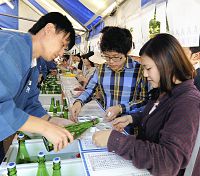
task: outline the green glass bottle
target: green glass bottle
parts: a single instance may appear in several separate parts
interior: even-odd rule
[[[18,136],[18,141],[19,145],[18,150],[16,161],[17,164],[28,163],[30,163],[30,157],[26,148],[25,143],[25,139],[24,134],[20,133]]]
[[[35,176],[49,176],[46,166],[45,161],[46,161],[45,158],[44,152],[39,152],[38,157],[38,166],[37,175]]]
[[[61,176],[61,162],[60,157],[57,157],[53,159],[53,172],[52,176]]]
[[[68,107],[64,106],[66,107],[64,107],[63,118],[68,119],[68,116],[69,112]]]
[[[63,115],[65,119],[68,119],[69,111],[69,107],[68,106],[67,101],[65,98],[63,101],[63,110],[62,108]]]
[[[61,101],[57,100],[56,101],[57,112],[61,112],[60,102]]]
[[[45,94],[46,94],[46,89],[44,85],[42,87],[42,92],[40,93]]]
[[[24,135],[25,140],[30,140],[32,138],[30,136],[21,131],[17,131],[17,133],[16,131],[17,135],[22,134]]]
[[[84,122],[82,122],[71,124],[66,126],[65,129],[66,129],[73,135],[74,139],[76,139],[88,129],[93,126],[99,123],[99,119],[97,118],[90,121]],[[43,136],[42,139],[43,137],[43,141],[48,152],[52,151],[54,148],[53,144],[50,142]]]
[[[68,113],[69,113],[67,101],[65,98],[63,104],[63,110],[62,108],[63,114],[65,119],[68,119]]]
[[[53,116],[56,117],[57,115],[57,106],[55,105],[53,109]]]
[[[53,112],[55,104],[55,100],[53,96],[51,99],[50,109],[49,107],[49,112]]]
[[[17,176],[16,163],[14,162],[9,162],[7,165],[7,171],[8,171],[7,175],[10,176]]]

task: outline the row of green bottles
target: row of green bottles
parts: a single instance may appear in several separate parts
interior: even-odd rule
[[[57,83],[56,80],[57,82],[57,77],[55,76],[47,76],[46,80],[44,81],[41,87],[41,93],[44,94],[60,94],[61,92],[61,84]]]
[[[66,126],[65,129],[67,130],[73,135],[74,139],[76,139],[88,129],[93,126],[99,123],[99,119],[93,119],[93,120],[85,122],[81,122],[72,124]],[[42,139],[43,137],[43,141],[48,152],[52,151],[54,148],[53,144],[50,142],[43,136]]]
[[[58,118],[58,116],[62,118],[68,119],[68,111],[69,113],[68,108],[68,107],[66,99],[64,99],[62,113],[61,112],[61,108],[59,99],[58,101],[57,99],[55,104],[55,100],[53,96],[51,99],[50,109],[49,107],[49,112],[53,112],[53,116],[57,116]]]
[[[38,166],[37,175],[35,176],[49,176],[46,166],[45,161],[46,161],[45,158],[44,152],[39,152],[38,157]],[[57,157],[53,159],[53,172],[52,176],[61,176],[61,162],[59,157]],[[17,176],[17,171],[15,162],[9,162],[7,166],[7,171],[8,171],[7,175],[10,176]]]

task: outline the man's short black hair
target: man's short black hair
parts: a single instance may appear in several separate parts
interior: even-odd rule
[[[110,26],[106,26],[99,32],[103,34],[110,28]]]
[[[34,35],[36,34],[49,23],[50,23],[54,24],[57,32],[58,32],[62,31],[66,33],[70,33],[69,39],[70,41],[68,45],[68,50],[69,50],[74,46],[75,42],[75,31],[71,23],[66,16],[65,16],[58,12],[50,12],[40,18],[29,30],[30,33]]]
[[[129,30],[128,29],[116,27],[110,26],[108,27],[107,25],[106,29],[103,29],[102,32],[103,33],[100,45],[100,48],[102,52],[113,51],[124,54],[126,56],[130,50],[132,46],[132,36]]]

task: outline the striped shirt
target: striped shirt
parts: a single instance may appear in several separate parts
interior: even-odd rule
[[[128,57],[128,59],[127,59],[123,70],[116,72],[111,69],[105,64],[102,65],[98,68],[90,79],[87,85],[85,90],[78,98],[81,102],[86,103],[90,101],[94,92],[95,92],[96,88],[99,87],[103,97],[104,103],[104,108],[106,109],[109,107],[117,105],[121,105],[122,109],[122,113],[125,114],[135,111],[136,109],[141,107],[145,105],[145,100],[144,102],[148,89],[148,85],[146,80],[143,75],[143,73],[141,65],[137,62]]]

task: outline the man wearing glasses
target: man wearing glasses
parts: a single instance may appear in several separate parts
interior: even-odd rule
[[[103,34],[101,38],[100,47],[103,59],[105,59],[107,63],[100,65],[100,66],[91,77],[87,85],[85,90],[77,99],[71,109],[71,120],[77,121],[77,117],[83,105],[91,100],[93,94],[99,85],[103,98],[104,102],[104,107],[106,111],[105,118],[106,120],[111,121],[121,114],[128,114],[131,112],[139,110],[145,105],[144,99],[146,95],[148,87],[145,78],[143,77],[142,70],[139,63],[126,56],[131,49],[132,45],[132,38],[131,34],[128,30],[124,28],[114,27],[105,27],[102,31]]]

